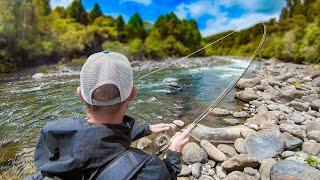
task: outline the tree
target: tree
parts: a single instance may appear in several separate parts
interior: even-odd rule
[[[116,28],[118,32],[118,38],[120,42],[125,42],[127,41],[126,37],[125,26],[126,25],[124,21],[122,16],[120,14],[115,20]]]
[[[146,32],[144,28],[143,20],[142,19],[138,13],[136,13],[132,15],[129,20],[126,28],[127,36],[130,39],[139,38],[144,39],[146,36]]]
[[[85,25],[88,23],[88,19],[87,14],[82,3],[82,0],[74,0],[71,4],[67,9],[67,13],[69,17],[74,19],[78,22]]]
[[[116,26],[118,31],[123,31],[125,27],[125,23],[122,16],[120,14],[115,20]]]
[[[89,23],[93,23],[95,19],[101,16],[103,16],[103,14],[100,7],[98,3],[95,3],[93,8],[90,12],[88,16],[89,16],[88,19],[89,19]]]
[[[50,6],[50,0],[32,0],[32,4],[36,7],[36,9],[40,16],[43,16],[48,15],[51,9]]]

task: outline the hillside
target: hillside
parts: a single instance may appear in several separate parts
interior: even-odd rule
[[[298,63],[320,63],[320,5],[320,0],[306,0],[302,3],[298,0],[287,0],[287,6],[282,9],[279,19],[272,19],[266,23],[268,30],[268,35],[263,47],[258,56],[265,58],[269,58],[273,57],[284,61],[288,61]],[[206,50],[206,55],[232,55],[239,56],[250,55],[258,44],[261,38],[262,32],[262,26],[257,25],[241,31],[224,40],[216,45],[211,47]],[[225,35],[230,32],[225,32],[204,38],[205,45]]]

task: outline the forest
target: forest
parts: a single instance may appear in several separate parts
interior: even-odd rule
[[[268,29],[268,35],[262,49],[259,53],[259,56],[263,58],[276,58],[284,61],[297,63],[316,64],[320,64],[320,0],[304,0],[303,2],[299,0],[286,0],[287,6],[282,9],[278,20],[272,19],[265,23]],[[250,56],[258,44],[261,39],[263,30],[260,24],[241,31],[224,40],[216,46],[206,49],[206,55],[222,55],[245,56]],[[225,32],[204,38],[204,42],[209,43],[229,33],[230,32]]]
[[[209,37],[202,37],[198,28],[197,22],[193,19],[179,19],[173,12],[159,16],[154,23],[144,21],[139,14],[133,14],[126,23],[121,15],[115,18],[102,12],[98,3],[88,13],[85,9],[81,0],[75,0],[66,8],[60,7],[50,8],[50,0],[0,0],[0,74],[13,72],[21,68],[57,62],[77,63],[77,60],[104,49],[117,51],[125,54],[132,60],[154,59],[159,60],[169,57],[180,57],[188,54],[224,35],[229,32],[220,33]],[[282,9],[280,18],[267,21],[268,31],[268,36],[259,56],[263,58],[269,58],[273,57],[285,61],[289,61],[297,63],[320,63],[320,12],[320,0],[287,0],[287,6]],[[213,47],[207,49],[194,55],[196,56],[226,55],[239,56],[249,56],[257,45],[261,38],[262,28],[258,25],[243,30]]]

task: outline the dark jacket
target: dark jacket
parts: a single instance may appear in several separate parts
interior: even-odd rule
[[[134,126],[134,120],[126,115],[122,124],[106,125],[98,125],[89,123],[83,119],[64,119],[49,123],[41,130],[41,135],[35,151],[35,162],[38,172],[33,179],[40,179],[43,177],[58,177],[62,179],[94,179],[92,174],[103,167],[126,150],[130,148],[131,142],[149,134],[149,125],[144,125]],[[133,179],[176,179],[177,174],[181,171],[180,155],[177,152],[167,151],[167,158],[163,161],[157,157],[151,155],[146,163],[137,173]],[[118,173],[125,169],[119,169]]]

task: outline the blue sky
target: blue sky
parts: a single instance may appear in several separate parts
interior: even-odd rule
[[[206,36],[232,29],[244,28],[260,21],[264,21],[273,18],[277,18],[281,10],[285,5],[285,0],[205,0],[131,0],[83,0],[83,3],[87,11],[90,11],[95,2],[99,3],[103,12],[107,15],[111,15],[115,17],[121,14],[127,21],[133,13],[139,13],[144,20],[154,22],[158,16],[166,13],[173,12],[180,18],[184,18],[188,19],[192,18],[196,19],[202,35]],[[68,6],[73,0],[51,0],[51,7],[60,6]]]

